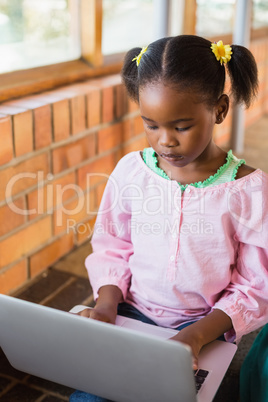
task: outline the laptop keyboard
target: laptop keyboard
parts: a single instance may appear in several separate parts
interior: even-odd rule
[[[195,382],[196,388],[196,392],[198,393],[205,381],[209,373],[209,371],[203,369],[199,369],[194,371]]]

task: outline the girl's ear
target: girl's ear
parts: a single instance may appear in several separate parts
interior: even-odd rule
[[[216,124],[221,124],[224,120],[228,112],[229,108],[229,99],[228,95],[224,94],[218,99],[216,109]]]

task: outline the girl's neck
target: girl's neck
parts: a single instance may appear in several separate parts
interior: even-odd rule
[[[181,167],[176,167],[164,162],[158,156],[158,165],[168,176],[172,180],[174,180],[184,185],[206,180],[210,176],[215,174],[220,167],[226,162],[227,153],[218,147],[215,143],[211,143],[209,147],[194,161],[185,166]]]

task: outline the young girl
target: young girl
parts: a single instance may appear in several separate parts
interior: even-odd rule
[[[235,157],[231,150],[227,153],[218,147],[213,140],[214,124],[221,124],[226,117],[229,107],[229,98],[224,92],[227,67],[231,82],[231,95],[234,103],[243,103],[248,107],[256,94],[258,84],[256,63],[250,51],[241,46],[224,46],[221,41],[213,44],[207,40],[197,36],[182,35],[160,39],[152,43],[146,48],[134,48],[127,53],[122,72],[123,81],[131,98],[138,102],[149,146],[141,152],[133,152],[122,158],[110,177],[100,207],[92,241],[93,253],[85,260],[96,301],[96,308],[84,310],[81,315],[114,324],[117,313],[139,319],[152,324],[181,330],[173,339],[190,345],[193,355],[193,367],[197,368],[199,352],[202,346],[222,336],[228,341],[237,341],[245,334],[261,326],[268,321],[268,230],[267,199],[268,193],[268,176],[258,169],[254,169]],[[70,401],[104,401],[91,395],[77,392]]]

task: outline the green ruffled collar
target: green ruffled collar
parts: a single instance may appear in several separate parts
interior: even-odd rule
[[[188,186],[192,186],[198,188],[202,188],[210,186],[217,181],[222,174],[228,169],[230,165],[234,160],[239,161],[233,173],[232,180],[234,180],[238,169],[241,164],[246,162],[243,159],[239,160],[233,155],[232,150],[229,150],[227,154],[226,161],[222,166],[218,168],[217,172],[213,175],[209,176],[206,180],[188,184],[184,185],[178,182],[178,184],[183,192]],[[151,168],[155,173],[164,178],[170,180],[168,176],[158,165],[158,161],[156,152],[151,148],[145,148],[143,152],[143,159],[147,166]]]

